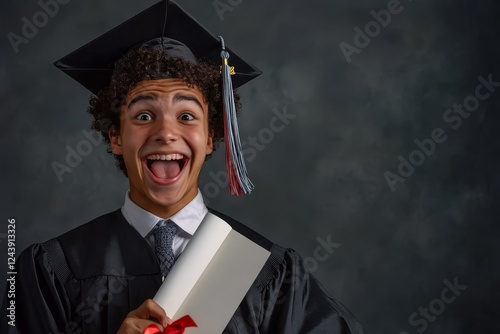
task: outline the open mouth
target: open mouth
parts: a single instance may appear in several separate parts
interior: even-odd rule
[[[149,170],[156,178],[164,180],[173,179],[177,177],[181,172],[185,165],[187,160],[182,154],[176,153],[171,154],[151,154],[146,157],[146,165]]]

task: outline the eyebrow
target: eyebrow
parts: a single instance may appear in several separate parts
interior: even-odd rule
[[[200,101],[195,96],[178,93],[174,96],[173,100],[174,104],[175,102],[186,101],[190,101],[195,102],[203,111],[204,109]]]
[[[141,101],[152,101],[157,100],[157,96],[151,95],[140,95],[130,100],[132,101],[128,104],[127,109],[129,109],[135,104]]]
[[[190,101],[195,102],[203,111],[204,109],[199,99],[194,96],[179,93],[174,96],[173,101],[174,103],[184,101]],[[129,109],[135,104],[141,101],[155,101],[159,98],[155,95],[139,95],[132,99],[129,104],[128,103],[127,109]]]

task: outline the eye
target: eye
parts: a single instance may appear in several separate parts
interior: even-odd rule
[[[181,115],[180,118],[183,121],[189,121],[194,119],[193,115],[192,115],[188,113],[185,113]]]
[[[144,112],[141,113],[136,116],[136,119],[144,121],[148,121],[152,120],[152,116],[148,113]]]

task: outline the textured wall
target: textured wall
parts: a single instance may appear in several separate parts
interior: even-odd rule
[[[216,34],[224,34],[227,44],[265,73],[240,91],[244,107],[240,125],[251,176],[257,188],[249,197],[234,199],[222,187],[223,149],[206,164],[201,186],[210,205],[242,221],[276,242],[299,250],[327,290],[350,308],[370,333],[475,333],[499,331],[499,267],[500,127],[499,5],[496,1],[378,1],[319,1],[179,0],[180,4]],[[68,1],[44,21],[39,2],[31,1],[3,3],[0,22],[2,37],[0,77],[1,133],[2,152],[1,169],[3,190],[0,195],[3,221],[0,230],[0,292],[5,285],[7,246],[7,218],[15,218],[17,253],[33,242],[46,240],[120,206],[127,188],[127,180],[118,173],[103,144],[92,144],[83,133],[91,121],[85,111],[89,93],[54,67],[51,63],[148,6],[154,1]],[[59,179],[53,169],[53,162],[65,163],[68,149],[76,149],[87,140],[92,151]],[[23,38],[23,17],[32,22],[34,14],[40,27],[15,48],[8,38],[10,31]],[[331,241],[330,256],[320,258],[315,250]],[[454,290],[442,292],[450,285],[460,285]],[[368,27],[368,37],[359,34]],[[374,23],[377,15],[383,24]]]

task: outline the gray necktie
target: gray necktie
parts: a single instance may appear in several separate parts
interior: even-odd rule
[[[152,233],[154,235],[155,243],[155,253],[160,263],[161,274],[165,277],[168,273],[174,264],[175,258],[172,247],[174,238],[177,230],[176,224],[172,221],[168,219],[167,223],[161,226],[158,226],[159,223],[153,228]]]

